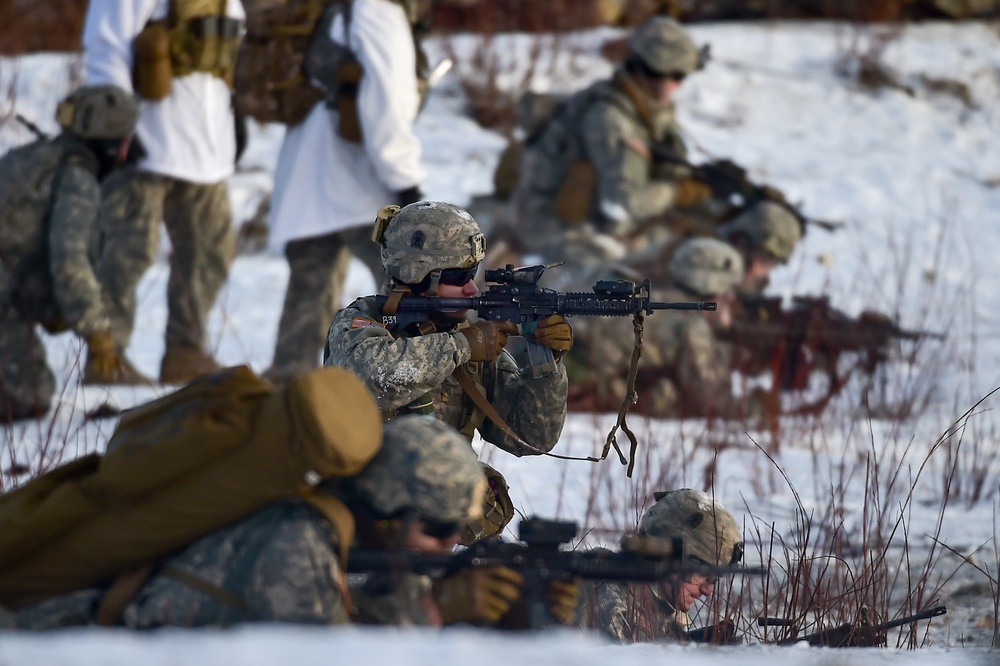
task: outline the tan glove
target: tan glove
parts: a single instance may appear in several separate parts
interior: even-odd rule
[[[574,340],[572,327],[563,315],[553,314],[537,322],[537,327],[534,332],[535,342],[551,349],[555,358],[558,359],[562,357],[572,348]]]
[[[674,205],[681,208],[697,206],[709,200],[712,196],[712,191],[710,187],[702,181],[689,177],[680,180],[675,185],[675,190]]]
[[[517,333],[517,327],[513,322],[507,322],[480,321],[459,331],[467,338],[471,349],[470,361],[479,361],[492,362],[502,353],[507,342],[508,336]]]
[[[546,592],[546,603],[551,614],[564,626],[570,626],[574,624],[579,610],[582,585],[579,577],[569,581],[553,579],[549,581]]]
[[[151,380],[132,366],[117,345],[108,331],[97,331],[86,338],[88,349],[86,365],[84,369],[83,383],[87,385],[92,384],[122,384],[126,385],[151,384]]]
[[[522,596],[523,576],[515,570],[502,566],[478,569],[466,569],[435,583],[433,592],[444,625],[459,623],[481,624],[493,625],[508,612],[512,603]]]

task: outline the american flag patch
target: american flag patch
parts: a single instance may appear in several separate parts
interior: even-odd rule
[[[352,322],[351,329],[363,328],[373,326],[382,326],[377,322],[370,319],[359,317],[355,317]]]

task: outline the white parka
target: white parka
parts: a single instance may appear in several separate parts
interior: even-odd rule
[[[271,242],[276,248],[290,241],[372,224],[379,208],[395,202],[395,193],[421,184],[426,175],[421,163],[421,146],[412,129],[420,107],[413,40],[410,26],[403,7],[387,0],[354,0],[349,28],[346,37],[342,13],[331,25],[331,37],[339,43],[347,43],[364,69],[358,93],[358,109],[363,137],[362,144],[346,142],[336,134],[340,115],[319,102],[303,123],[287,130],[277,164],[270,212]]]
[[[201,184],[221,182],[233,173],[236,145],[230,90],[224,81],[208,73],[194,73],[174,79],[170,94],[161,101],[141,100],[137,134],[148,154],[137,166],[143,170]],[[88,85],[113,84],[131,92],[135,39],[149,21],[166,18],[170,0],[90,0],[84,31],[84,82]],[[242,19],[246,16],[240,0],[227,0],[226,12],[231,18]]]

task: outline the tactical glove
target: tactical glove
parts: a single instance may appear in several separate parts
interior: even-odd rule
[[[433,592],[444,625],[459,623],[482,624],[493,625],[508,612],[512,603],[522,596],[523,576],[515,570],[502,566],[478,569],[464,569],[458,573],[438,581],[434,586]]]
[[[517,326],[511,322],[480,321],[464,329],[460,329],[459,333],[463,334],[469,342],[471,352],[470,361],[493,362],[502,352],[506,345],[508,336],[517,333]]]
[[[554,579],[550,580],[547,587],[545,600],[550,613],[564,626],[570,626],[574,624],[580,607],[581,583],[579,577],[569,581]]]
[[[690,177],[679,180],[675,185],[675,190],[674,205],[683,208],[697,206],[709,200],[712,196],[712,189],[702,181]]]
[[[87,337],[86,341],[88,346],[87,360],[84,372],[83,383],[87,385],[92,384],[151,384],[152,380],[145,376],[132,366],[118,347],[109,331],[99,331]]]
[[[562,357],[573,347],[573,330],[570,324],[562,315],[554,314],[539,321],[534,332],[535,342],[551,349],[556,360]]]

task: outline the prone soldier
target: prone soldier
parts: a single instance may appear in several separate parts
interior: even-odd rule
[[[686,640],[691,622],[688,613],[699,599],[711,597],[716,581],[716,576],[701,573],[675,575],[656,584],[634,584],[600,583],[587,590],[584,624],[624,643],[666,640]],[[714,566],[734,565],[742,561],[744,546],[739,527],[733,515],[719,502],[704,492],[688,489],[654,493],[656,501],[642,516],[639,523],[637,546],[657,540],[682,543],[685,556],[692,561]],[[732,632],[727,630],[726,640],[734,640]]]
[[[57,118],[63,130],[54,139],[43,138],[9,153],[0,165],[4,177],[0,189],[0,417],[0,422],[40,416],[48,410],[56,382],[47,364],[44,349],[34,329],[38,322],[51,333],[71,329],[86,341],[88,350],[83,383],[149,383],[126,359],[121,347],[115,343],[95,272],[98,259],[100,183],[119,163],[137,122],[138,105],[131,95],[114,86],[91,86],[78,89],[60,103]]]
[[[370,580],[348,595],[341,551],[350,541],[349,526],[355,525],[358,543],[364,548],[382,551],[408,549],[429,553],[449,553],[458,540],[458,529],[466,519],[479,513],[485,477],[473,451],[456,431],[433,418],[413,415],[385,424],[382,448],[358,475],[320,483],[316,492],[334,499],[348,510],[347,519],[334,521],[306,500],[287,500],[273,504],[232,525],[205,536],[160,565],[123,603],[101,588],[83,589],[22,608],[15,613],[16,626],[29,630],[100,622],[139,629],[161,626],[224,626],[242,622],[280,622],[306,624],[343,624],[356,620],[370,623],[441,626],[442,617],[454,612],[446,598],[440,607],[434,599],[429,579],[413,575]],[[366,418],[358,427],[373,426]]]

